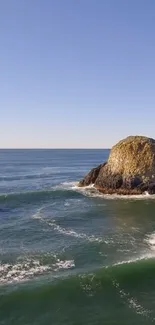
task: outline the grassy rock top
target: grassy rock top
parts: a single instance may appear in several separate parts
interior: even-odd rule
[[[120,174],[123,176],[136,175],[140,176],[144,178],[152,178],[155,174],[155,140],[153,139],[142,136],[130,136],[122,140],[112,147],[108,161],[108,166],[112,174]]]

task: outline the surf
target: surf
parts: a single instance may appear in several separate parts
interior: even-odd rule
[[[0,204],[9,204],[7,205],[13,204],[19,206],[17,205],[23,204],[27,204],[34,203],[38,201],[42,201],[52,199],[59,199],[76,197],[80,197],[80,193],[62,188],[54,187],[50,188],[52,189],[33,191],[21,192],[17,192],[0,194]]]
[[[155,269],[155,258],[146,257],[135,260],[125,261],[121,263],[107,266],[90,272],[84,273],[78,273],[78,271],[76,275],[67,275],[64,277],[57,278],[57,277],[52,278],[46,282],[44,277],[44,283],[39,281],[34,283],[30,280],[30,285],[25,286],[24,288],[21,282],[21,287],[18,286],[19,291],[14,292],[14,287],[9,286],[9,296],[18,296],[24,295],[27,291],[27,295],[31,298],[37,291],[37,297],[39,297],[44,291],[45,295],[49,292],[51,298],[56,299],[56,297],[62,298],[62,296],[66,297],[69,295],[74,296],[74,300],[77,295],[86,296],[99,294],[106,292],[112,292],[119,287],[127,291],[132,291],[136,288],[141,287],[141,290],[148,285],[155,289],[155,281],[154,277]],[[35,268],[38,273],[49,273],[49,266],[41,266],[38,261],[27,261],[27,264],[18,264],[14,267],[13,272],[21,269],[27,266],[28,272],[28,276]],[[60,261],[59,259],[53,264],[55,268],[65,269],[75,267],[74,261]],[[3,265],[3,269],[5,272],[9,269],[10,274],[11,273],[10,266],[6,264],[5,269]],[[2,272],[2,265],[0,271]],[[4,286],[4,280],[3,283]]]

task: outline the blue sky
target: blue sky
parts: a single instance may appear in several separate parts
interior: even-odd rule
[[[155,138],[155,0],[149,0],[13,0],[1,0],[0,5],[0,105],[0,148],[34,148],[70,148],[77,147],[81,148],[110,147],[118,140],[131,134],[143,134]]]

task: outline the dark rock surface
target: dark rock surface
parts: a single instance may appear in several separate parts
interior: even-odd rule
[[[95,168],[92,169],[79,183],[80,188],[81,187],[84,186],[88,186],[95,183],[96,180],[102,167],[103,167],[107,164],[105,163],[103,164],[101,164]]]

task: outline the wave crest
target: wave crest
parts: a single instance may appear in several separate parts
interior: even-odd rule
[[[55,272],[59,270],[64,270],[74,268],[75,266],[74,260],[62,260],[58,259],[51,265],[44,265],[38,260],[34,260],[28,259],[23,262],[19,262],[16,264],[10,264],[8,263],[4,264],[0,263],[0,282],[1,284],[12,283],[16,283],[29,280],[37,276],[37,277],[51,272]]]

